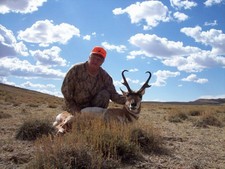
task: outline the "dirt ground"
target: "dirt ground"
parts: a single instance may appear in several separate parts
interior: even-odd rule
[[[147,117],[145,118],[150,120],[154,127],[158,128],[161,136],[163,137],[163,142],[165,147],[168,151],[168,154],[162,155],[153,154],[148,156],[146,163],[142,164],[142,168],[157,168],[196,169],[202,168],[203,169],[225,169],[225,132],[224,128],[210,126],[202,128],[194,127],[193,123],[193,119],[185,121],[181,123],[171,123],[166,119],[168,115],[166,109],[154,109],[156,110],[150,111],[143,110],[143,115]]]
[[[224,127],[215,127],[211,126],[198,128],[193,125],[193,121],[200,117],[192,117],[192,119],[177,123],[168,122],[168,110],[165,105],[161,107],[154,104],[148,104],[143,104],[142,113],[139,120],[147,122],[154,127],[156,132],[162,137],[163,145],[166,153],[154,154],[156,153],[145,155],[145,160],[131,166],[123,167],[128,169],[133,168],[156,168],[199,169],[199,168],[206,169],[210,168],[225,169],[225,132]],[[34,106],[23,104],[16,106],[15,105],[1,102],[1,113],[11,115],[11,117],[0,119],[1,126],[0,127],[0,168],[4,169],[25,168],[26,166],[32,159],[34,151],[34,143],[31,141],[19,141],[15,139],[15,135],[18,128],[27,118],[32,118],[35,116],[45,119],[52,121],[57,113],[61,112],[62,108],[60,107],[51,108],[47,105],[42,105]]]

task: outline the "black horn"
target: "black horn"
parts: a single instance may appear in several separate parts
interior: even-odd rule
[[[129,93],[133,92],[132,91],[124,75],[124,72],[128,72],[128,70],[123,70],[122,73],[123,81],[125,81],[121,84],[124,84],[126,87]]]
[[[148,84],[148,83],[151,78],[151,72],[150,71],[146,71],[146,73],[150,74],[149,75],[148,79],[146,81],[138,92],[142,92],[145,88],[151,87],[152,86]]]

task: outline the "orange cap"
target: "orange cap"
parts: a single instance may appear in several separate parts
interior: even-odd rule
[[[92,49],[91,54],[97,54],[103,57],[104,58],[106,58],[106,51],[103,47],[97,46],[96,46]]]

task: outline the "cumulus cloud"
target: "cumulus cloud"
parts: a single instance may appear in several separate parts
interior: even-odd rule
[[[80,37],[80,33],[79,29],[72,25],[66,23],[62,23],[58,25],[54,25],[53,22],[54,21],[46,20],[40,20],[42,21],[38,21],[35,23],[29,28],[23,31],[19,31],[18,38],[18,39],[23,40],[27,42],[40,44],[40,46],[47,46],[50,44],[58,42],[58,43],[65,44],[74,36],[76,36]]]
[[[225,35],[222,31],[222,30],[211,29],[207,31],[202,31],[202,28],[199,26],[195,26],[197,27],[186,27],[181,29],[180,31],[188,36],[192,37],[195,41],[203,44],[207,46],[211,46],[212,48],[212,53],[216,55],[223,55],[225,54],[225,50],[224,46],[225,42]]]
[[[41,51],[41,50],[30,51],[31,55],[37,60],[37,65],[54,66],[65,66],[67,62],[66,60],[59,56],[59,54],[61,51],[60,47],[54,46],[52,48]]]
[[[198,78],[196,74],[192,74],[187,77],[182,79],[182,81],[193,82],[203,84],[203,83],[207,83],[208,81],[208,79],[202,78]]]
[[[10,58],[4,57],[6,58],[2,58],[0,64],[0,76],[4,77],[13,76],[31,78],[45,78],[60,79],[64,78],[65,73],[64,73],[59,70],[50,69],[50,68],[44,66],[38,65],[33,65],[29,62],[26,60],[20,60],[17,58]]]
[[[191,56],[185,57],[181,57],[181,56],[179,57],[174,57],[168,58],[163,60],[162,63],[167,66],[176,67],[179,71],[192,72],[198,72],[202,71],[206,67],[195,62],[193,58]]]
[[[22,43],[24,42],[17,42],[16,38],[14,36],[13,32],[5,27],[1,25],[0,26],[0,58],[5,57],[14,57],[19,55],[26,56],[28,55],[28,51],[26,46]]]
[[[41,84],[35,84],[29,81],[26,82],[21,84],[20,86],[24,87],[25,88],[35,88],[48,89],[55,88],[55,85],[51,84],[45,84],[47,85]]]
[[[184,46],[183,42],[177,42],[171,41],[166,38],[161,38],[154,34],[142,34],[140,33],[130,37],[129,42],[133,45],[140,48],[142,52],[143,55],[145,53],[150,57],[165,58],[175,56],[181,56],[188,55],[192,53],[195,53],[200,51],[200,49],[196,47],[186,46]]]
[[[82,39],[90,41],[91,40],[91,36],[90,35],[86,35],[82,37],[84,38]]]
[[[170,0],[170,2],[171,6],[177,9],[182,9],[182,8],[186,9],[190,9],[197,6],[197,3],[189,0]]]
[[[217,20],[212,21],[214,22],[205,22],[204,25],[207,26],[214,26],[218,25]]]
[[[126,46],[122,45],[116,45],[118,46],[111,44],[110,44],[107,42],[102,42],[102,46],[106,49],[111,51],[114,50],[119,53],[124,53],[125,51],[126,49],[127,51]]]
[[[136,68],[132,68],[134,69],[129,69],[129,72],[135,72],[140,71]]]
[[[138,56],[143,56],[155,58],[159,59],[164,65],[173,67],[177,67],[178,70],[188,72],[200,72],[206,68],[215,67],[225,67],[225,56],[224,58],[225,51],[224,47],[222,47],[225,43],[224,38],[224,34],[220,31],[215,30],[211,30],[206,32],[201,32],[197,27],[193,29],[189,28],[184,28],[180,30],[189,36],[193,37],[196,41],[212,46],[212,50],[210,51],[203,50],[197,47],[190,46],[186,46],[181,42],[170,41],[166,38],[159,37],[153,34],[137,34],[129,38],[129,42],[133,45],[139,48],[139,50],[130,52],[127,59],[133,59]]]
[[[139,56],[144,57],[149,55],[145,52],[146,51],[140,50],[138,51],[133,51],[129,52],[129,55],[127,55],[127,60],[135,59],[135,58]]]
[[[185,14],[180,12],[176,12],[172,15],[174,15],[174,19],[175,18],[179,21],[184,21],[188,19],[188,16]]]
[[[38,8],[42,6],[44,2],[47,2],[47,0],[1,0],[0,3],[0,13],[4,14],[12,12],[15,13],[21,13],[25,14],[27,13],[31,13],[38,10]]]
[[[206,0],[204,3],[205,6],[209,7],[216,4],[219,4],[225,1],[223,0]]]
[[[145,1],[143,2],[137,2],[134,4],[132,4],[124,9],[120,8],[116,8],[113,10],[113,14],[115,15],[119,15],[127,13],[129,16],[131,20],[131,23],[135,24],[139,24],[140,23],[144,20],[146,23],[143,27],[144,30],[147,30],[157,26],[160,22],[167,22],[170,20],[169,16],[169,12],[167,6],[165,6],[162,2],[158,1]]]
[[[20,87],[29,89],[44,93],[45,93],[56,96],[61,97],[62,97],[62,93],[57,90],[55,85],[51,84],[45,84],[33,83],[29,81],[28,81],[26,82],[25,82],[19,85]]]
[[[174,77],[176,77],[180,75],[180,72],[174,72],[166,70],[159,70],[152,75],[155,75],[156,77],[156,81],[150,85],[157,86],[164,86],[168,83],[165,81],[169,78]]]
[[[213,54],[209,51],[201,51],[201,52],[189,55],[190,56],[184,57],[174,57],[168,58],[162,61],[162,63],[168,66],[177,67],[178,70],[188,72],[199,72],[205,69],[206,68],[221,67],[225,68],[225,57],[219,56]]]
[[[9,80],[5,77],[1,76],[1,73],[0,75],[0,83],[6,84],[14,86],[15,86],[17,85],[13,82],[7,81]],[[0,70],[0,72],[1,72],[1,71]]]

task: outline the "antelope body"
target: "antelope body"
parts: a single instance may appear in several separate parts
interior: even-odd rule
[[[130,88],[128,83],[124,75],[124,73],[128,70],[124,70],[122,73],[122,77],[124,81],[123,83],[126,87],[127,88],[127,92],[126,92],[121,89],[120,89],[125,97],[126,101],[123,107],[124,108],[110,108],[106,109],[98,107],[88,107],[81,110],[81,115],[87,115],[95,117],[98,117],[107,122],[109,122],[113,120],[121,123],[125,123],[132,122],[138,119],[141,110],[141,106],[142,96],[144,95],[146,87],[147,88],[152,86],[148,84],[148,83],[151,77],[151,73],[149,71],[145,72],[149,74],[148,80],[147,78],[146,82],[143,85],[138,91],[134,91]],[[53,124],[53,125],[57,130],[58,133],[64,133],[71,129],[74,116],[67,112],[64,112],[57,115],[56,120]]]

